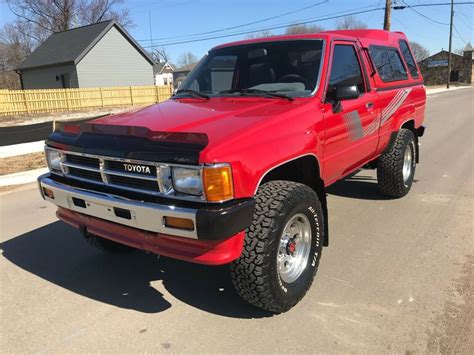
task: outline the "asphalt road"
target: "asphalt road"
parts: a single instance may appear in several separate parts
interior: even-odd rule
[[[325,249],[315,282],[303,301],[288,313],[274,316],[248,306],[234,293],[226,267],[205,267],[153,256],[140,252],[125,256],[108,256],[89,248],[74,229],[56,221],[53,206],[42,201],[34,187],[1,196],[1,337],[0,348],[2,352],[257,352],[412,352],[416,351],[472,353],[474,348],[473,331],[474,246],[473,237],[473,88],[429,96],[426,120],[427,130],[422,144],[421,164],[417,167],[416,182],[408,197],[397,200],[387,200],[378,196],[373,171],[364,171],[332,187],[329,192],[331,246]]]

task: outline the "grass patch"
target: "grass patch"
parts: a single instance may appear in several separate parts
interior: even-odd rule
[[[46,167],[47,166],[44,154],[44,152],[35,153],[17,156],[5,158],[0,159],[0,175],[4,175],[37,169]]]

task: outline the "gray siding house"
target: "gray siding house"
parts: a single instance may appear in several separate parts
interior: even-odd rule
[[[51,34],[31,55],[26,58],[16,70],[20,77],[23,89],[76,88],[122,86],[154,85],[153,66],[154,62],[148,54],[117,22],[112,20]]]

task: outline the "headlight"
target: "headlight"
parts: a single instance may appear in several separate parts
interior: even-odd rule
[[[186,194],[196,195],[198,196],[202,194],[202,184],[201,173],[199,169],[172,167],[172,174],[173,186],[175,191]]]
[[[59,151],[47,149],[45,151],[48,166],[50,170],[50,171],[57,172],[61,173],[61,155]]]

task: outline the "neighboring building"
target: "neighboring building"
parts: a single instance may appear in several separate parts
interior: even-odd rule
[[[470,81],[466,81],[471,84],[474,83],[474,49],[470,43],[468,43],[464,49],[463,54],[466,64],[464,68],[464,73],[461,73],[462,77],[470,78]]]
[[[422,60],[418,63],[424,78],[425,84],[430,85],[438,85],[446,83],[448,71],[448,60],[449,52],[444,50]],[[472,46],[468,45],[464,50],[463,55],[451,53],[451,66],[450,81],[470,84],[474,82],[473,64],[474,54]]]
[[[31,54],[26,58],[16,70],[20,77],[23,89],[73,88],[148,85],[154,85],[153,70],[153,60],[145,50],[114,20],[104,22],[55,33],[47,39]]]
[[[193,70],[198,63],[194,63],[175,69],[173,73],[173,85],[174,89],[177,89],[181,84],[189,73]]]
[[[155,64],[153,68],[154,78],[154,82],[156,86],[171,85],[173,85],[173,78],[174,66],[171,64],[167,62],[163,63],[159,63]]]

